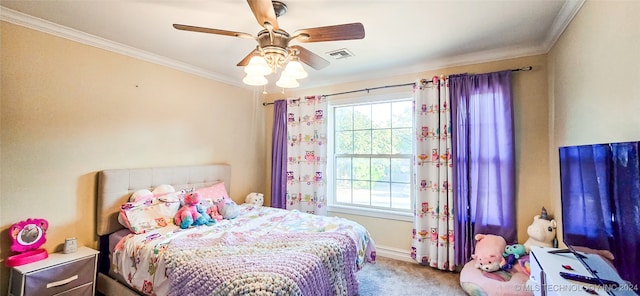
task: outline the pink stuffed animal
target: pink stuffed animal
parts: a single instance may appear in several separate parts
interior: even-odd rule
[[[506,262],[503,256],[504,250],[505,252],[506,243],[505,239],[500,236],[488,234],[478,234],[475,236],[476,242],[475,252],[471,257],[476,260],[475,267],[488,272],[498,271]]]
[[[200,194],[196,192],[187,193],[184,197],[184,205],[179,209],[174,218],[174,223],[184,229],[188,228],[193,225],[194,226],[202,225],[206,224],[210,221],[209,218],[202,214],[197,211],[197,205],[200,200]]]
[[[212,204],[206,211],[206,213],[213,219],[217,221],[221,221],[223,218],[219,211],[219,207],[215,204]]]

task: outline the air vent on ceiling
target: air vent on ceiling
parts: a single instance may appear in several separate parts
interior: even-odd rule
[[[341,48],[343,49],[334,50],[334,51],[327,52],[327,54],[337,60],[338,59],[340,59],[352,57],[355,55],[345,48]]]

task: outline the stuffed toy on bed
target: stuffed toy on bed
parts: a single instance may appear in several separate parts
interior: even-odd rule
[[[233,219],[240,215],[240,207],[232,200],[228,199],[224,199],[223,201],[223,205],[222,207],[218,207],[220,211],[220,213],[223,217],[225,219]]]
[[[527,233],[529,236],[528,240],[524,244],[527,253],[529,253],[531,249],[531,246],[548,247],[553,247],[556,234],[557,225],[556,221],[552,219],[548,216],[545,208],[543,207],[541,211],[541,215],[535,215],[532,223],[527,229]]]
[[[262,193],[251,192],[251,193],[246,196],[245,203],[250,204],[252,204],[259,207],[262,206],[263,206],[264,201],[264,197]]]
[[[514,259],[518,259],[521,257],[526,255],[526,250],[524,245],[522,244],[512,244],[507,246],[506,246],[505,250],[503,254],[503,257],[509,257],[507,256],[512,255],[516,258]]]
[[[211,222],[209,217],[198,212],[197,206],[200,201],[200,194],[197,192],[189,192],[184,197],[184,205],[179,209],[174,218],[174,223],[184,229],[194,226],[203,225]]]
[[[475,251],[471,258],[476,259],[475,267],[488,272],[498,271],[506,262],[503,255],[506,245],[505,239],[498,235],[484,234],[478,234],[475,236],[476,242]]]

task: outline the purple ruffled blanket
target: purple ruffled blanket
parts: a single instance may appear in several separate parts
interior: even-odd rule
[[[219,238],[212,239],[185,238],[173,240],[166,251],[165,258],[168,269],[168,276],[171,283],[170,295],[341,295],[354,296],[358,291],[356,257],[356,246],[352,239],[341,233],[331,232],[327,233],[274,233],[255,239],[249,239],[232,234],[226,234]]]

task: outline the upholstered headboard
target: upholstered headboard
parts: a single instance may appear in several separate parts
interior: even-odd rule
[[[127,202],[130,196],[134,191],[142,189],[152,189],[163,184],[170,184],[177,190],[206,187],[224,180],[228,193],[230,184],[231,168],[228,164],[214,164],[212,165],[168,167],[151,168],[119,169],[102,170],[98,174],[97,207],[97,233],[100,237],[124,228],[117,220],[121,204]]]

